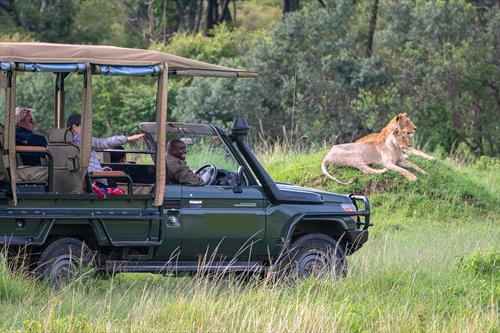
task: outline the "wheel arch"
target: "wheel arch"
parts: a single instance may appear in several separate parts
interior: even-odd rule
[[[98,248],[100,246],[104,246],[109,244],[102,242],[102,237],[99,237],[104,234],[104,232],[97,223],[89,220],[83,221],[76,221],[72,220],[69,224],[67,220],[55,220],[48,232],[46,236],[46,240],[43,245],[46,246],[55,240],[64,237],[74,238],[84,242],[90,247],[94,249]]]
[[[319,217],[311,215],[303,214],[294,219],[290,225],[286,234],[285,243],[287,245],[291,244],[297,239],[302,236],[315,233],[324,234],[329,236],[344,246],[345,246],[348,241],[345,233],[348,228],[344,220],[339,217]]]

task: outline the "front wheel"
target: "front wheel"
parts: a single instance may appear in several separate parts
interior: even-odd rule
[[[288,258],[288,272],[294,276],[302,279],[310,277],[317,278],[331,278],[335,279],[340,277],[344,277],[347,273],[347,262],[344,249],[338,242],[329,236],[322,234],[310,234],[298,238],[292,245],[289,251]]]
[[[47,281],[56,288],[58,288],[75,278],[78,273],[83,273],[94,268],[94,255],[88,246],[77,239],[73,238],[63,238],[53,241],[42,253],[38,263],[37,272],[39,276]]]

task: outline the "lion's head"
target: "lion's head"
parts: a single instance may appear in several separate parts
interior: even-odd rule
[[[411,136],[414,134],[417,128],[416,126],[411,120],[406,113],[401,113],[396,116],[396,121],[399,127],[406,135]]]
[[[395,127],[392,132],[394,139],[395,144],[401,148],[407,148],[411,146],[411,141],[409,137],[405,132],[405,131],[397,127]]]

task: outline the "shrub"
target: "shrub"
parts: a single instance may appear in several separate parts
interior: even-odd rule
[[[457,265],[457,267],[465,272],[476,275],[483,276],[492,276],[496,279],[500,280],[500,251],[492,248],[488,250],[476,250],[470,255],[459,258]]]

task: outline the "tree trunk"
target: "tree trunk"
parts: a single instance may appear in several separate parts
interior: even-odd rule
[[[282,10],[283,18],[284,18],[287,13],[292,12],[298,10],[299,6],[299,1],[301,0],[283,0]]]
[[[154,17],[153,6],[154,0],[145,0],[145,3],[147,7],[147,11],[148,29],[147,38],[149,43],[157,41],[156,40],[155,27]]]
[[[203,5],[204,1],[203,0],[199,0],[196,17],[194,28],[194,33],[198,33],[200,28],[203,12]]]
[[[217,23],[226,22],[232,22],[232,19],[231,14],[228,7],[230,2],[230,0],[223,0],[222,3],[221,17],[219,19]]]
[[[376,26],[378,13],[379,0],[374,0],[373,3],[372,9],[372,13],[370,23],[369,33],[366,48],[366,57],[369,58],[372,56],[373,50],[373,45],[374,35],[376,30]]]
[[[168,27],[167,16],[168,0],[164,0],[163,2],[162,15],[162,28],[163,36],[162,40],[164,44],[165,43],[170,39],[169,29]]]
[[[212,30],[214,26],[218,23],[219,19],[218,8],[218,1],[216,0],[208,0],[207,14],[206,18],[205,35],[209,35],[210,30]]]

